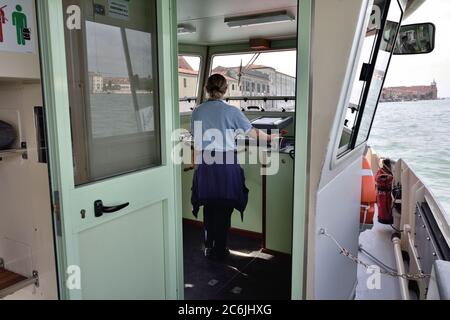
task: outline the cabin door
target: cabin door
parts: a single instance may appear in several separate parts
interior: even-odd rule
[[[181,264],[178,256],[181,233],[176,216],[180,193],[177,169],[171,159],[172,142],[171,137],[176,121],[175,102],[177,98],[176,65],[176,28],[171,25],[176,14],[175,1],[159,0],[134,1],[86,0],[50,0],[38,2],[45,100],[47,104],[52,177],[62,298],[77,299],[171,299],[182,298],[179,284],[183,282]]]

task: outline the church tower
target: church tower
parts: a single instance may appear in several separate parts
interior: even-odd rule
[[[437,84],[435,80],[434,79],[431,85],[432,96],[432,100],[437,100],[438,98],[438,93]]]

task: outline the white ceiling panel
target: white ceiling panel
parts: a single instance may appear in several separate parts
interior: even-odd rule
[[[188,24],[196,27],[197,31],[195,34],[183,35],[179,36],[179,43],[213,44],[232,43],[246,41],[252,38],[264,37],[271,39],[292,37],[296,35],[297,27],[296,22],[282,22],[280,23],[245,27],[233,29],[228,27],[224,22],[224,17],[237,16],[265,12],[276,11],[282,9],[288,10],[292,15],[297,16],[297,0],[178,0],[177,4],[178,8],[178,23]]]

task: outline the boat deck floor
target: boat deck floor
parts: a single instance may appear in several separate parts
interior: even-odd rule
[[[232,254],[223,262],[214,261],[204,257],[203,250],[203,231],[200,227],[184,223],[184,265],[185,287],[185,299],[192,300],[289,300],[291,296],[291,257],[283,254],[267,254],[262,252],[260,240],[249,238],[239,234],[230,233],[228,242]]]
[[[383,225],[378,222],[377,216],[374,216],[374,227],[361,233],[359,242],[361,247],[384,264],[394,270],[397,270],[393,245],[390,237],[395,233],[394,229],[389,225]],[[380,288],[369,289],[368,282],[373,283],[372,279],[373,273],[369,273],[363,266],[359,265],[357,274],[358,280],[355,300],[402,300],[400,289],[399,279],[394,277],[381,274]],[[359,252],[358,257],[361,260],[370,265],[379,265],[378,262],[374,261],[364,253]],[[411,291],[411,298],[416,295]]]

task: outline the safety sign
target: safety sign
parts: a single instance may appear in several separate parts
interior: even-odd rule
[[[34,27],[33,0],[0,0],[0,51],[18,52],[25,53],[35,53],[35,36]]]
[[[109,16],[119,19],[124,20],[129,20],[130,8],[130,0],[109,0]]]

